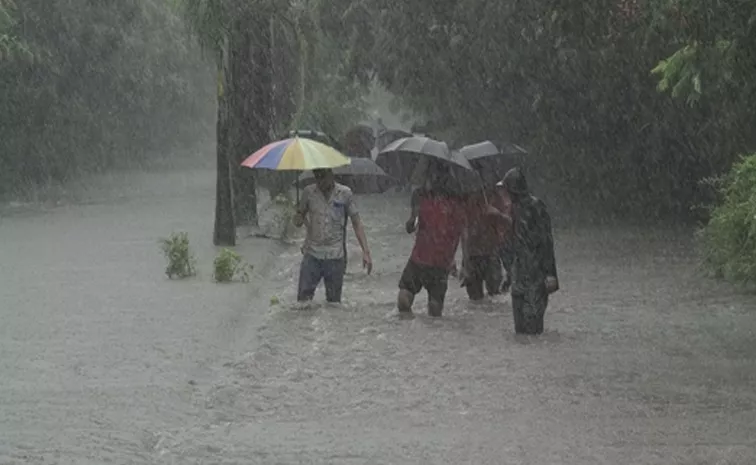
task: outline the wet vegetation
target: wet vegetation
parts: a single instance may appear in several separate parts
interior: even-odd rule
[[[213,123],[212,112],[215,96],[212,69],[182,22],[163,1],[155,0],[94,2],[86,0],[60,1],[36,0],[13,1],[1,0],[0,6],[0,194],[12,192],[18,188],[69,179],[83,173],[122,167],[141,166],[176,153],[186,159],[198,142],[212,138]]]
[[[167,238],[161,238],[160,243],[161,249],[168,263],[164,273],[171,279],[175,277],[182,279],[196,275],[196,260],[191,250],[189,240],[188,233],[183,232],[173,233]]]
[[[245,282],[249,281],[249,273],[252,269],[252,266],[245,262],[241,256],[232,250],[223,247],[213,262],[214,268],[213,276],[216,282],[223,283],[231,282],[236,279]]]
[[[280,189],[291,180],[280,175],[244,175],[236,163],[257,148],[294,128],[320,129],[339,138],[364,116],[365,96],[371,86],[380,85],[397,98],[395,104],[425,117],[424,130],[455,145],[486,139],[512,141],[529,149],[529,170],[543,196],[559,213],[582,212],[588,217],[656,221],[709,220],[690,207],[719,201],[719,193],[699,181],[728,172],[741,153],[752,153],[756,144],[753,71],[756,67],[753,1],[718,2],[666,0],[513,1],[487,2],[482,0],[405,2],[336,0],[331,1],[135,0],[117,2],[0,0],[0,191],[125,165],[140,165],[212,137],[215,130],[218,177],[215,244],[234,245],[236,225],[257,223],[257,184]],[[725,195],[704,235],[706,260],[722,275],[741,281],[754,273],[741,250],[748,242],[745,201],[735,200],[732,191],[747,192],[740,183],[724,191]],[[743,265],[731,264],[736,249]]]
[[[751,155],[738,162],[727,175],[713,180],[714,185],[718,187],[722,199],[720,203],[713,208],[710,220],[701,233],[705,264],[715,275],[748,286],[756,285],[756,155]]]

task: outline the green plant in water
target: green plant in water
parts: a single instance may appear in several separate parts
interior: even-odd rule
[[[252,266],[246,263],[240,255],[229,249],[223,248],[214,261],[214,278],[216,282],[230,282],[237,278],[243,282],[249,281],[249,273],[252,269]]]
[[[756,285],[756,153],[744,158],[732,167],[731,171],[721,179],[717,186],[722,199],[720,204],[711,209],[711,217],[708,223],[699,233],[699,237],[703,251],[704,265],[716,276],[738,284],[747,285]]]
[[[161,248],[168,262],[165,272],[167,276],[171,279],[175,276],[179,278],[184,278],[196,275],[195,259],[190,249],[188,233],[183,232],[173,233],[167,238],[160,239]]]

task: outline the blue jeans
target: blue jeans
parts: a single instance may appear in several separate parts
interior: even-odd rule
[[[305,254],[301,262],[297,297],[298,301],[308,301],[313,299],[317,287],[322,278],[325,285],[326,298],[327,302],[340,302],[341,298],[344,276],[346,268],[346,262],[344,258],[336,259],[318,259],[309,254]]]

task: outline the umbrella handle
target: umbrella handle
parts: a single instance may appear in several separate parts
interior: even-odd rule
[[[488,205],[489,203],[486,191],[484,187],[484,181],[482,175],[479,173],[481,172],[476,172],[481,182],[481,187],[483,187],[482,191],[484,198],[485,203]]]

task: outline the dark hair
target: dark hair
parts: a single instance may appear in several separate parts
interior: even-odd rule
[[[518,168],[512,168],[505,174],[503,181],[504,186],[512,197],[527,196],[529,192],[528,184],[524,175]]]
[[[329,174],[333,171],[329,168],[319,168],[317,169],[312,170],[313,174],[313,176],[317,178],[322,177]]]

